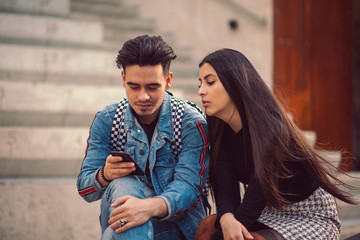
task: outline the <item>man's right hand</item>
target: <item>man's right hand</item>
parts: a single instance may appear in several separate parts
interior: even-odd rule
[[[135,165],[133,162],[123,162],[123,160],[121,156],[115,156],[109,155],[106,160],[105,165],[103,171],[104,177],[108,180],[112,180],[117,178],[126,176],[132,172],[136,170]],[[103,187],[108,185],[109,183],[106,182],[102,177],[99,170],[97,175],[97,179],[98,181]]]

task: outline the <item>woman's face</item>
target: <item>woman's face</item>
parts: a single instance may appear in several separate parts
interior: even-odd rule
[[[201,97],[203,106],[207,115],[212,116],[218,117],[226,122],[231,116],[236,108],[234,103],[225,89],[222,84],[214,68],[208,63],[204,63],[200,68],[199,77],[200,84],[199,86],[198,95]]]

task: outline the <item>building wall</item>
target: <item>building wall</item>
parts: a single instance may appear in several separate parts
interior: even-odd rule
[[[273,63],[273,1],[263,0],[254,0],[250,1],[244,0],[172,0],[170,5],[168,0],[123,0],[128,4],[137,4],[142,17],[146,19],[151,19],[155,21],[157,31],[165,34],[171,31],[177,44],[191,48],[191,53],[197,64],[207,54],[219,48],[232,48],[241,51],[254,65],[264,80],[271,86],[273,81],[272,73]],[[231,30],[228,22],[232,20],[237,21],[238,26],[237,30]]]

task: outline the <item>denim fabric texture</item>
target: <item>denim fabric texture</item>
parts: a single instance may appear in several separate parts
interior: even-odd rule
[[[109,227],[108,220],[109,213],[114,209],[110,207],[110,203],[114,201],[119,197],[126,195],[134,196],[141,199],[155,197],[157,196],[153,188],[146,183],[142,177],[136,176],[127,176],[113,180],[107,188],[101,200],[101,215],[100,217],[101,229],[103,233],[102,240],[115,239],[113,240],[124,239],[145,239],[168,240],[168,239],[175,240],[181,240],[179,230],[174,221],[164,221],[154,218],[142,225],[131,229],[121,234],[117,234]]]
[[[135,161],[144,173],[146,164],[148,158],[151,178],[150,183],[146,178],[129,176],[115,180],[106,188],[102,188],[96,179],[96,174],[105,163],[107,157],[113,149],[111,145],[111,135],[112,125],[118,102],[108,105],[96,114],[90,129],[88,144],[77,183],[79,193],[86,201],[91,202],[103,198],[102,205],[101,219],[107,219],[112,209],[104,207],[106,200],[111,201],[123,194],[129,194],[139,198],[160,197],[166,202],[168,209],[168,215],[162,219],[154,219],[140,227],[148,230],[144,239],[153,239],[157,226],[161,227],[175,222],[188,239],[193,239],[197,228],[200,222],[206,215],[201,199],[201,192],[206,182],[208,174],[209,159],[206,121],[202,115],[194,108],[188,105],[185,106],[181,127],[182,151],[176,161],[170,148],[170,142],[174,140],[174,131],[171,114],[170,95],[165,93],[157,125],[154,131],[151,144],[148,143],[147,136],[134,116],[129,106],[125,113],[125,129],[127,136],[125,150]],[[118,182],[123,180],[135,184],[135,179],[139,182],[143,181],[147,188],[152,189],[153,193],[144,192],[144,187],[140,186],[136,192],[132,192],[132,189],[120,190],[120,194],[115,189]],[[107,229],[102,223],[104,235],[108,234]],[[136,239],[143,239],[138,235]],[[117,192],[114,196],[110,196],[115,192]],[[164,223],[159,225],[159,221]]]

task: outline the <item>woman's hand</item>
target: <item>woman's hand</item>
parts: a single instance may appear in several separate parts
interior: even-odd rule
[[[249,240],[254,238],[251,235],[243,225],[238,221],[236,219],[232,213],[225,213],[220,219],[220,224],[222,229],[224,240],[245,240],[243,239]]]

